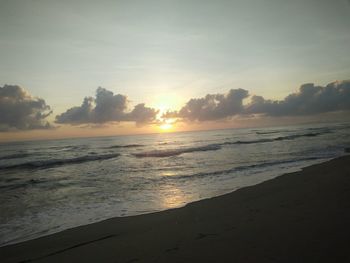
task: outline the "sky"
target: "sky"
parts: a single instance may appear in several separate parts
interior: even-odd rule
[[[0,140],[9,140],[123,134],[251,126],[285,124],[301,121],[319,120],[321,114],[328,114],[330,119],[336,119],[346,115],[349,90],[350,68],[350,0],[295,0],[291,1],[269,0],[219,0],[215,1],[199,0],[102,1],[0,0],[0,89]],[[307,98],[301,87],[308,83],[315,83],[308,91],[321,92],[323,97],[304,100],[307,105],[316,105],[315,109],[299,110],[302,106],[288,96],[294,95],[300,98]],[[273,113],[282,109],[269,105],[268,100],[279,102],[292,110],[281,110],[286,114],[282,116]],[[334,95],[333,105],[324,108],[329,92]],[[263,97],[264,103],[249,106],[253,98]],[[210,110],[194,113],[195,99],[197,104]],[[247,94],[238,96],[239,90],[246,90]],[[333,112],[343,111],[335,117]]]

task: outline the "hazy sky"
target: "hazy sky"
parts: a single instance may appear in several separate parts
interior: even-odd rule
[[[291,1],[271,0],[252,0],[208,1],[204,0],[152,1],[100,1],[0,0],[0,87],[6,84],[23,86],[30,94],[44,99],[54,112],[52,116],[65,112],[69,108],[80,105],[85,96],[94,96],[96,89],[100,86],[117,94],[126,94],[132,105],[143,103],[152,108],[168,107],[172,110],[178,110],[191,98],[204,96],[209,93],[224,93],[232,89],[242,88],[270,99],[281,99],[293,92],[302,84],[311,82],[321,86],[333,81],[350,79],[350,2],[346,0],[295,0]]]

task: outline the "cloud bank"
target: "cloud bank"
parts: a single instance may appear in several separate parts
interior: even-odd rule
[[[311,83],[301,85],[298,91],[287,96],[282,100],[270,100],[258,95],[250,95],[246,89],[232,89],[226,94],[209,94],[201,98],[192,98],[178,111],[164,113],[162,118],[175,118],[179,121],[188,122],[197,122],[223,120],[238,116],[243,118],[249,116],[255,115],[271,117],[308,116],[325,113],[350,110],[350,80],[332,82],[325,86],[316,86]],[[69,109],[56,117],[55,123],[76,125],[85,124],[95,124],[99,125],[111,122],[135,122],[138,126],[161,122],[157,118],[158,110],[146,106],[142,103],[128,110],[129,101],[126,95],[116,94],[103,88],[97,88],[95,97],[85,97],[81,105]],[[46,119],[52,112],[43,99],[33,97],[21,87],[14,85],[6,85],[0,88],[0,132],[19,130],[46,129],[52,127]],[[250,103],[244,103],[249,98]]]
[[[14,85],[5,85],[2,87],[0,87],[0,131],[24,130],[41,129],[46,129],[52,127],[45,119],[52,113],[50,106],[46,105],[45,100],[38,98],[33,97],[22,88],[18,86]]]
[[[141,125],[154,122],[158,113],[158,110],[144,106],[146,104],[139,104],[134,107],[132,111],[128,112],[127,110],[128,106],[128,98],[124,95],[118,94],[114,95],[114,93],[103,88],[99,87],[96,91],[96,97],[85,97],[81,106],[73,107],[61,114],[56,116],[56,123],[65,124],[86,124],[90,123],[95,124],[100,124],[110,122],[116,122],[127,121],[136,122],[137,125]]]
[[[338,111],[345,111],[350,110],[350,80],[332,82],[325,86],[316,86],[311,83],[302,85],[296,93],[292,93],[282,100],[268,100],[260,96],[255,95],[251,96],[251,101],[248,105],[243,105],[243,100],[249,97],[249,91],[242,89],[231,89],[228,94],[209,94],[202,98],[196,99],[191,99],[178,111],[172,112],[168,112],[163,115],[164,118],[178,118],[185,121],[203,121],[218,120],[232,117],[238,115],[244,116],[253,114],[276,117],[281,116],[306,116],[316,114]]]

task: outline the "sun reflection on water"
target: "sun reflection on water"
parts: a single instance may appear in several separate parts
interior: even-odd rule
[[[184,205],[190,201],[187,197],[182,190],[176,187],[171,185],[166,185],[162,191],[163,192],[164,191],[163,195],[160,197],[162,198],[161,200],[162,206],[166,209],[179,207]]]

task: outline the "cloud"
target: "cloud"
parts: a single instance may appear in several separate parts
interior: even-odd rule
[[[130,121],[134,121],[138,124],[142,124],[154,122],[159,111],[152,108],[146,107],[145,108],[145,104],[142,103],[135,106],[133,110],[125,116],[125,120]]]
[[[14,85],[5,85],[2,87],[0,87],[0,131],[22,130],[43,129],[51,128],[50,124],[45,120],[52,112],[50,109],[50,106],[46,105],[45,100],[38,98],[33,97],[21,87]]]
[[[250,104],[246,108],[244,112],[254,114],[262,114],[270,116],[303,116],[324,113],[338,111],[343,111],[350,110],[350,80],[342,81],[333,82],[324,87],[322,86],[316,86],[311,83],[302,85],[297,93],[289,94],[284,100],[280,101],[266,100],[260,96],[253,96]]]
[[[271,117],[310,116],[318,114],[350,110],[350,80],[332,82],[325,86],[316,86],[311,83],[301,85],[298,91],[289,95],[282,100],[270,100],[258,95],[250,95],[246,89],[232,89],[226,94],[209,94],[202,98],[192,98],[178,111],[164,113],[163,118],[176,118],[180,121],[211,121],[227,119],[234,117],[245,117],[253,115],[259,115]],[[157,116],[159,111],[153,108],[147,107],[142,103],[128,110],[129,101],[126,95],[116,94],[103,88],[97,88],[95,97],[86,97],[80,106],[72,107],[56,117],[56,123],[67,124],[88,124],[101,125],[111,122],[134,122],[138,125],[153,123],[158,123]],[[0,88],[0,131],[42,129],[53,128],[45,119],[53,112],[43,99],[33,97],[21,87],[14,85],[6,85]],[[251,98],[248,104],[243,103],[246,98]]]
[[[168,112],[164,114],[163,118],[172,118],[176,117],[192,121],[205,121],[221,119],[241,113],[244,108],[243,105],[243,99],[248,98],[248,91],[243,89],[231,89],[228,94],[207,94],[204,98],[194,99],[189,100],[184,107],[183,107],[177,112]]]
[[[228,94],[208,94],[203,98],[195,99],[191,99],[178,111],[172,112],[168,112],[163,115],[164,118],[178,118],[187,121],[203,121],[218,120],[228,118],[235,116],[244,116],[254,114],[258,114],[275,117],[280,116],[304,116],[339,111],[345,111],[350,110],[350,80],[332,82],[324,87],[315,85],[311,83],[302,85],[298,92],[290,94],[282,100],[268,100],[260,96],[255,95],[251,96],[251,101],[248,105],[243,105],[243,100],[249,97],[248,91],[243,89],[231,89]]]
[[[56,122],[63,124],[85,124],[89,123],[94,124],[100,124],[110,122],[130,121],[135,122],[139,125],[155,122],[158,111],[152,108],[146,107],[145,104],[137,104],[131,112],[127,111],[129,101],[126,96],[120,94],[114,95],[114,93],[103,88],[99,87],[96,91],[96,97],[85,97],[81,106],[73,107],[61,114],[56,116]]]

